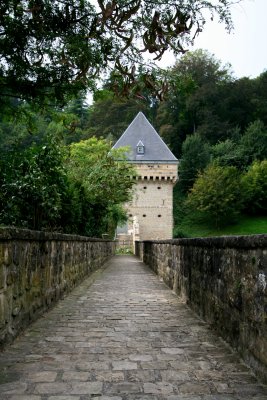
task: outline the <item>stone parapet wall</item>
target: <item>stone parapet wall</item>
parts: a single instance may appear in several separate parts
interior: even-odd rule
[[[90,238],[73,235],[66,235],[55,233],[40,232],[11,228],[0,228],[0,346],[12,341],[14,337],[32,321],[37,318],[57,301],[63,294],[68,292],[92,272],[101,266],[115,251],[115,243],[111,241]]]
[[[136,242],[136,254],[160,276],[168,286],[185,299],[188,304],[202,317],[228,342],[237,349],[243,358],[263,381],[267,384],[267,235],[253,235],[251,236],[236,236],[209,238],[181,239],[166,241],[153,241]]]

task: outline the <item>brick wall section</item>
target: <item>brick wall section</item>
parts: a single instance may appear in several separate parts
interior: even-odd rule
[[[115,248],[115,242],[98,239],[94,239],[73,235],[39,232],[9,228],[0,228],[0,347],[9,342],[23,329],[55,303],[63,294],[68,292],[92,272],[101,266],[108,258],[114,254]]]
[[[185,299],[190,306],[214,328],[215,328],[222,337],[238,350],[241,355],[263,381],[267,384],[267,235],[254,235],[250,236],[184,239],[152,242],[153,241],[136,242],[136,254],[160,276],[170,288]]]

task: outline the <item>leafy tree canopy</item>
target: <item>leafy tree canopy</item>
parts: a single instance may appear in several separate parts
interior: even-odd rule
[[[110,149],[110,143],[106,140],[93,137],[70,145],[70,156],[67,164],[68,174],[71,180],[76,182],[83,186],[87,196],[88,200],[91,204],[102,204],[107,205],[123,203],[129,200],[131,195],[131,189],[134,183],[132,177],[136,174],[129,163],[125,159],[125,149]]]
[[[188,204],[192,209],[197,210],[205,214],[213,220],[215,226],[220,226],[228,222],[233,222],[234,218],[238,215],[242,207],[242,192],[239,171],[234,167],[222,167],[215,164],[210,164],[198,177],[188,196]]]
[[[35,229],[54,229],[58,225],[63,206],[62,201],[62,196],[66,188],[66,176],[63,166],[64,150],[60,144],[54,132],[52,136],[48,135],[41,144],[32,144],[28,147],[19,149],[15,146],[10,146],[8,151],[0,149],[0,183],[1,187],[0,204],[0,223]]]
[[[222,65],[220,61],[212,54],[207,51],[202,49],[198,49],[198,50],[186,53],[179,61],[178,60],[172,70],[172,76],[176,83],[180,89],[187,87],[188,89],[191,84],[191,91],[194,91],[195,87],[200,87],[207,84],[209,85],[213,83],[226,82],[231,81],[231,77],[230,64]]]
[[[0,6],[0,97],[13,96],[30,99],[43,99],[47,97],[62,102],[66,94],[76,94],[82,90],[94,87],[95,81],[104,71],[115,69],[127,84],[134,83],[136,66],[143,63],[143,56],[150,53],[156,61],[161,58],[165,51],[170,50],[176,54],[185,52],[184,46],[203,29],[207,14],[212,18],[217,14],[220,20],[225,23],[227,28],[231,29],[231,19],[230,12],[231,0],[180,0],[175,2],[168,0],[127,0],[99,0],[95,2],[88,0],[2,0]],[[148,69],[144,67],[144,74],[149,74]]]
[[[135,99],[117,99],[110,96],[102,99],[101,96],[90,108],[90,112],[87,129],[90,136],[105,137],[112,140],[118,139],[135,117],[139,111],[144,111],[148,116],[150,109],[148,105]]]
[[[195,180],[198,174],[198,173],[202,172],[209,162],[210,160],[210,150],[208,145],[198,134],[194,134],[187,137],[182,146],[182,157],[180,161],[179,170],[179,183],[182,189],[186,191],[193,186]]]
[[[247,172],[243,175],[242,179],[245,201],[246,209],[247,213],[252,214],[267,214],[267,159],[262,161],[255,161],[249,168]]]
[[[226,139],[226,140],[222,142],[218,142],[218,143],[211,147],[211,150],[212,158],[215,159],[217,164],[221,166],[239,166],[240,159],[239,148],[236,143],[232,140],[230,139]]]
[[[231,72],[229,65],[224,66],[211,54],[203,50],[197,50],[188,53],[182,57],[168,73],[168,80],[170,88],[168,98],[159,105],[157,116],[157,121],[160,132],[164,138],[170,145],[176,156],[180,157],[182,142],[185,140],[186,136],[202,130],[201,134],[207,138],[208,140],[215,135],[218,130],[218,126],[222,124],[214,111],[215,105],[221,100],[218,92],[217,87],[224,86],[232,80]],[[225,122],[220,130],[225,132]],[[209,134],[205,134],[208,129]]]
[[[262,160],[267,159],[267,128],[261,121],[257,120],[249,125],[246,130],[240,141],[240,150],[243,160],[243,165],[247,165],[251,163],[255,160]]]

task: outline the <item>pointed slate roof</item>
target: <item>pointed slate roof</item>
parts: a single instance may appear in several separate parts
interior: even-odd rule
[[[127,153],[127,157],[129,161],[138,162],[157,161],[155,162],[164,161],[174,163],[178,162],[177,158],[175,157],[153,127],[146,118],[142,112],[139,112],[135,118],[116,143],[112,148],[117,148],[127,146],[131,148],[131,152]],[[141,141],[144,147],[144,154],[138,154],[136,150],[137,145]]]

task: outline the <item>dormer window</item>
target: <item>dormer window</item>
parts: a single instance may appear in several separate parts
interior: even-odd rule
[[[145,152],[145,147],[143,143],[141,142],[143,141],[139,141],[136,147],[136,151],[138,155],[143,155]]]

